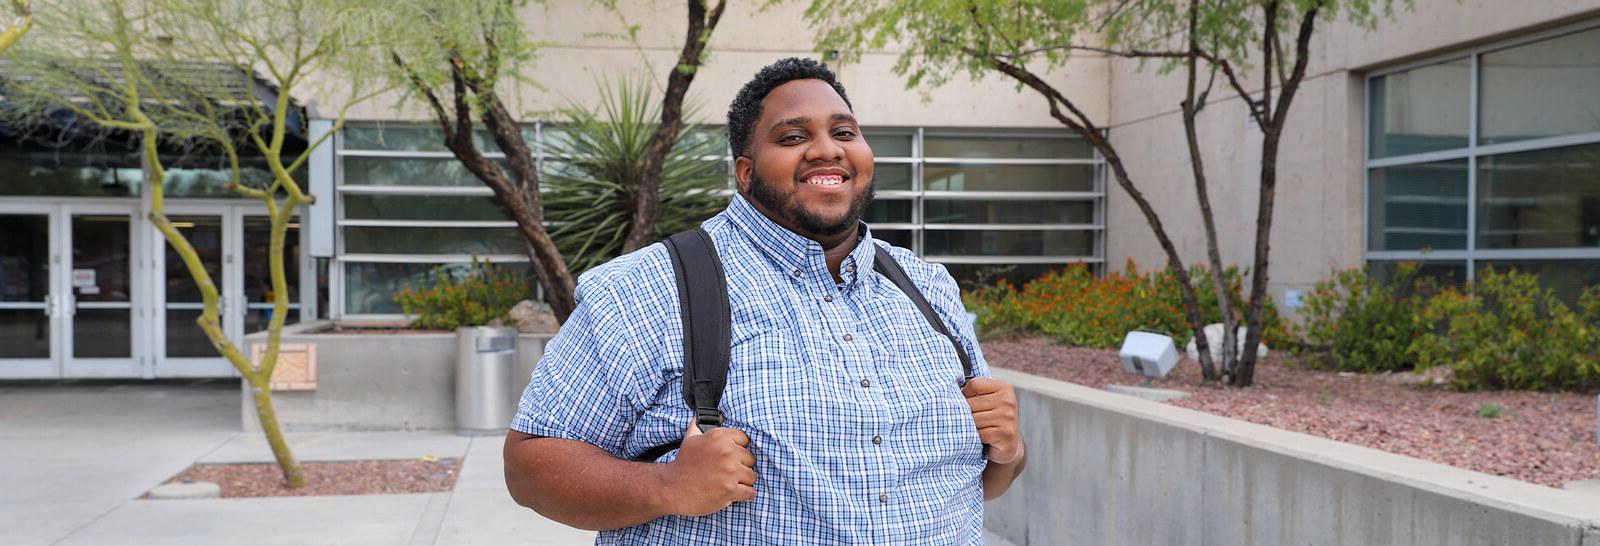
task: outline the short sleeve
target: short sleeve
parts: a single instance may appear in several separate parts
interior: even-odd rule
[[[618,297],[614,288],[616,277],[585,278],[578,291],[576,308],[559,332],[548,344],[543,356],[534,369],[520,401],[511,428],[531,435],[579,440],[596,446],[619,457],[637,419],[648,406],[646,393],[654,393],[656,386],[643,384],[647,378],[657,376],[646,372],[651,364],[637,347],[637,337],[625,333],[632,330],[625,317],[636,316]]]

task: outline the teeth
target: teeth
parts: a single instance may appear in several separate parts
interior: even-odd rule
[[[837,175],[820,175],[807,178],[805,183],[817,185],[837,185],[842,183],[844,179],[843,176]]]

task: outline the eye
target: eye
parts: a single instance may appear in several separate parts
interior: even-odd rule
[[[804,136],[797,134],[788,134],[786,135],[780,136],[777,142],[780,144],[793,144],[798,143],[804,140]]]
[[[834,131],[835,138],[846,140],[853,140],[857,135],[854,129],[847,128],[841,128]]]

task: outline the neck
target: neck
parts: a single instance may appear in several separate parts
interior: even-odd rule
[[[823,246],[825,253],[825,262],[836,283],[842,281],[840,270],[841,264],[850,253],[856,248],[858,241],[859,223],[857,223],[840,238],[828,241],[817,240]]]

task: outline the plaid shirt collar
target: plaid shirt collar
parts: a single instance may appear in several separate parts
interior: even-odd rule
[[[816,241],[806,238],[774,222],[758,210],[741,194],[736,193],[725,213],[739,232],[773,264],[796,277],[829,276],[824,250]],[[840,265],[840,277],[844,286],[849,287],[870,276],[874,264],[875,250],[868,225],[863,221],[859,221],[857,245]]]

